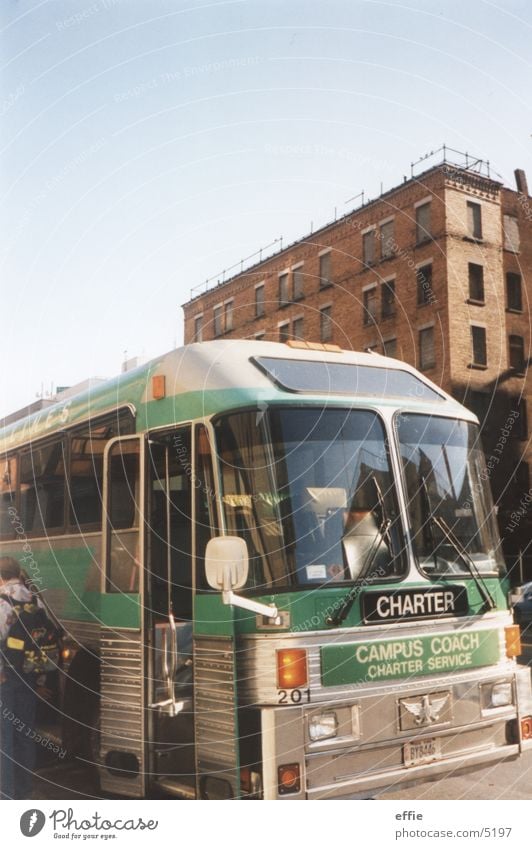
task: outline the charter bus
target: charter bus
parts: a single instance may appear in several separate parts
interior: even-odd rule
[[[520,641],[507,601],[508,588],[476,417],[416,370],[396,359],[313,344],[223,340],[187,345],[91,390],[10,424],[1,431],[1,554],[17,557],[64,630],[61,668],[49,676],[50,703],[43,705],[67,756],[97,765],[103,793],[136,798],[160,792],[187,799],[332,799],[369,797],[379,788],[398,786],[513,758],[532,745],[532,702],[529,670],[516,664]]]

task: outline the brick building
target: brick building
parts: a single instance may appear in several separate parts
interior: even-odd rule
[[[491,483],[499,508],[499,521],[507,556],[511,559],[523,552],[526,577],[532,580],[532,497],[530,471],[532,460],[529,421],[532,417],[530,379],[526,374],[530,355],[532,272],[532,205],[523,171],[516,171],[516,191],[491,178],[485,163],[477,160],[473,166],[449,163],[445,150],[441,161],[418,176],[413,177],[348,214],[217,285],[195,296],[184,305],[185,343],[224,336],[286,340],[292,338],[335,343],[346,349],[370,349],[411,363],[476,412],[481,421]]]

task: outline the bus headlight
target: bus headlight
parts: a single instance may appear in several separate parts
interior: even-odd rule
[[[313,742],[336,737],[338,730],[338,720],[335,712],[325,712],[327,713],[317,714],[309,718],[308,729],[310,740]]]
[[[491,707],[504,707],[513,703],[513,699],[512,682],[500,682],[493,685],[491,692]]]

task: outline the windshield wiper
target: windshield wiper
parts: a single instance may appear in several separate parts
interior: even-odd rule
[[[371,478],[375,487],[381,513],[381,525],[383,538],[384,538],[389,549],[390,555],[393,559],[393,546],[390,528],[392,523],[388,516],[387,510],[382,490],[378,482],[376,475],[372,473]]]
[[[359,584],[355,584],[343,599],[335,612],[327,616],[325,620],[325,624],[337,626],[345,620],[362,588]],[[388,539],[391,523],[390,519],[383,520],[376,533],[366,560],[357,580],[369,572],[376,558],[382,539]]]
[[[477,587],[484,601],[483,607],[483,611],[487,611],[495,609],[496,605],[476,566],[474,561],[469,553],[459,541],[447,524],[444,519],[433,514],[431,507],[429,494],[426,482],[425,477],[421,475],[421,483],[427,503],[428,509],[428,519],[433,551],[435,571],[437,568],[437,560],[436,545],[432,529],[433,523],[441,531],[451,547],[465,564],[467,569],[473,578]]]
[[[473,578],[478,589],[484,601],[483,612],[493,610],[497,607],[491,594],[479,572],[473,559],[469,553],[454,534],[443,518],[431,515],[430,518],[442,532],[449,543],[464,563]]]
[[[420,479],[421,486],[425,497],[426,502],[428,519],[427,519],[431,545],[434,562],[434,568],[437,572],[437,565],[436,542],[433,530],[433,519],[429,493],[425,477],[421,474]]]

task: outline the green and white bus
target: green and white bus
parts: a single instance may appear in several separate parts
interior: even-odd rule
[[[97,764],[102,792],[135,798],[161,792],[183,798],[327,799],[366,797],[381,789],[516,757],[532,744],[532,701],[529,670],[516,664],[520,641],[507,602],[508,589],[476,417],[413,368],[395,359],[312,344],[222,340],[184,346],[91,390],[11,424],[0,431],[1,473],[0,554],[16,556],[65,630],[62,665],[47,684],[54,694],[46,709],[67,754]]]

